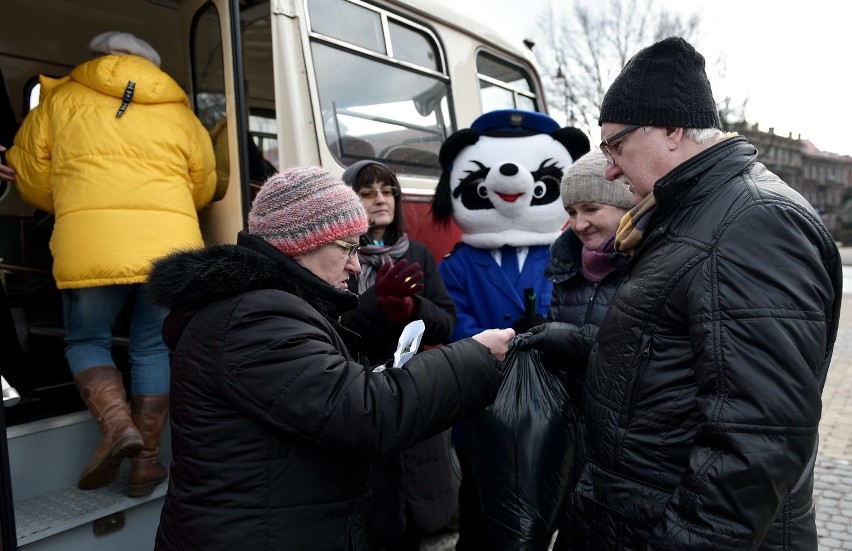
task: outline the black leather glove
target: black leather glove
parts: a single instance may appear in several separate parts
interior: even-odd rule
[[[578,326],[571,324],[559,322],[552,322],[534,327],[529,331],[516,336],[511,344],[521,349],[538,349],[541,353],[542,362],[546,368],[557,370],[584,371],[597,333],[597,327],[592,325]]]

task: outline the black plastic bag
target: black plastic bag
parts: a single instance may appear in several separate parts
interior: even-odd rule
[[[542,551],[548,548],[549,537],[558,526],[559,518],[568,495],[574,457],[578,412],[569,395],[567,377],[562,373],[548,370],[541,364],[539,351],[511,348],[504,361],[505,375],[494,403],[484,411],[461,424],[461,437],[465,458],[471,465],[472,482],[479,497],[484,522],[493,544],[500,550]]]

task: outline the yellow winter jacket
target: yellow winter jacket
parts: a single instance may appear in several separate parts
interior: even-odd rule
[[[66,79],[54,82],[37,107],[27,115],[6,157],[17,172],[17,188],[23,199],[40,209],[56,215],[50,246],[54,258],[53,273],[58,288],[63,289],[146,282],[152,261],[176,249],[187,249],[203,245],[196,212],[210,202],[216,185],[215,162],[210,136],[191,110],[186,95],[172,78],[148,60],[133,55],[107,55],[77,66]],[[130,81],[135,83],[132,98],[121,116],[117,116]]]

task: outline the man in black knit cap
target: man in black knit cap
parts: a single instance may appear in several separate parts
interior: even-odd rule
[[[635,207],[622,219],[615,248],[633,256],[600,329],[552,323],[519,337],[520,346],[541,348],[545,362],[564,369],[585,364],[583,404],[588,437],[588,456],[572,498],[575,522],[572,531],[561,535],[559,548],[596,550],[816,550],[817,543],[812,492],[823,388],[837,331],[841,292],[841,265],[834,241],[808,202],[757,161],[757,150],[740,135],[723,133],[701,55],[682,38],[667,38],[639,52],[629,61],[606,94],[601,111],[601,148],[607,157],[606,179],[623,181],[633,193]]]

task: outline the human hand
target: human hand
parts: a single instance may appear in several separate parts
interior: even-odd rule
[[[412,263],[409,267],[407,259],[400,259],[395,265],[391,262],[386,262],[382,265],[377,274],[375,287],[377,296],[382,297],[392,296],[399,297],[408,297],[423,289],[424,285],[420,281],[424,275],[418,263]]]
[[[597,331],[596,326],[584,326],[580,327],[573,324],[557,322],[552,322],[534,327],[527,332],[517,336],[513,342],[513,346],[523,350],[536,349],[541,352],[542,364],[551,369],[565,369],[571,366],[585,366],[592,345]]]
[[[513,344],[513,346],[523,350],[536,349],[542,350],[547,347],[556,344],[565,331],[576,329],[576,325],[559,322],[550,322],[535,326],[523,333],[518,334]]]
[[[510,328],[505,329],[490,329],[473,336],[472,338],[490,349],[491,354],[495,356],[499,361],[503,361],[508,350],[509,343],[515,336],[515,331]]]
[[[0,154],[0,180],[16,181],[16,173],[14,169],[6,164],[4,156]],[[6,147],[0,145],[0,153],[1,153],[6,151]]]
[[[395,264],[386,261],[377,273],[375,286],[377,299],[382,310],[392,321],[399,322],[405,321],[413,315],[416,304],[411,296],[425,287],[420,281],[424,275],[418,263],[413,263],[409,265],[407,259],[401,259]]]
[[[391,321],[398,322],[403,322],[411,318],[414,313],[416,305],[412,297],[401,297],[389,296],[378,299],[380,306],[385,314]]]

